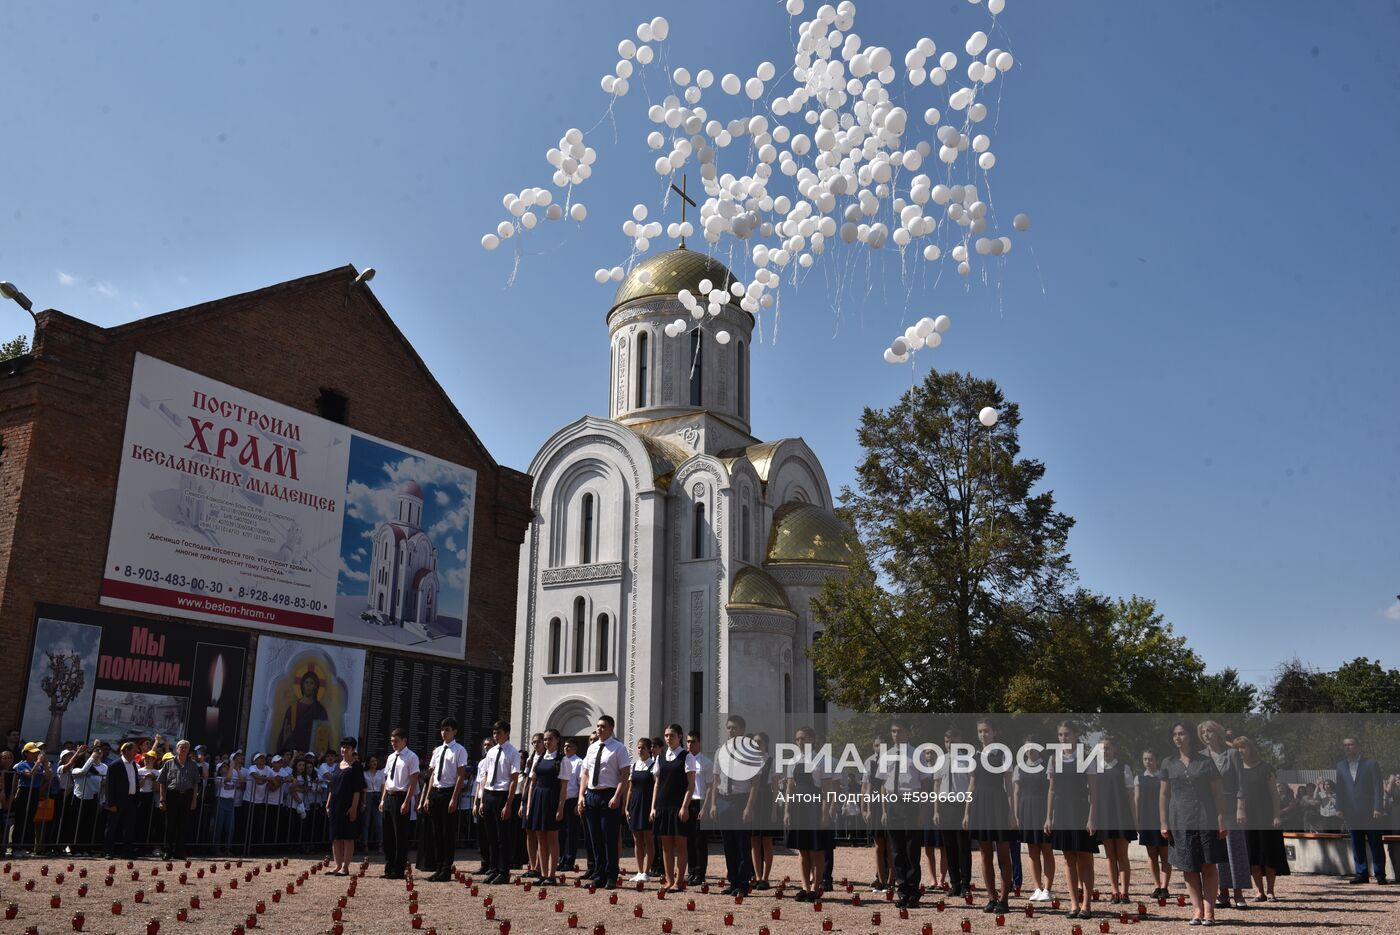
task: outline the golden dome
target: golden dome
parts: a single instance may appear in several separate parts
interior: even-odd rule
[[[726,286],[734,280],[733,275],[720,261],[704,253],[682,247],[647,257],[632,268],[619,287],[611,311],[624,304],[638,299],[656,296],[674,296],[682,289],[687,289],[699,296],[698,284],[705,279],[710,280],[713,289]],[[644,270],[650,273],[649,282],[641,282],[640,275]]]
[[[855,562],[859,545],[854,532],[832,512],[811,504],[792,501],[776,510],[769,540],[767,558],[767,564],[810,564],[851,567]]]
[[[732,608],[737,606],[773,610],[791,611],[791,606],[783,589],[772,577],[755,567],[744,567],[735,576],[727,605]]]

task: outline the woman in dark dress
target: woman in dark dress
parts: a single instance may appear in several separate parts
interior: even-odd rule
[[[631,882],[644,882],[648,880],[652,859],[654,838],[650,813],[655,777],[651,741],[649,737],[639,737],[636,743],[636,757],[631,766],[630,790],[626,810],[628,827],[632,835],[638,872],[631,878]]]
[[[1094,856],[1099,849],[1095,834],[1094,815],[1097,792],[1097,775],[1090,771],[1089,762],[1081,769],[1078,763],[1080,750],[1078,726],[1069,721],[1063,721],[1057,727],[1057,742],[1066,746],[1065,752],[1051,759],[1047,766],[1049,772],[1048,815],[1043,828],[1050,836],[1055,849],[1061,851],[1065,864],[1071,904],[1068,919],[1092,919],[1091,905],[1094,879]]]
[[[963,825],[979,848],[984,884],[990,896],[983,912],[1009,914],[1008,896],[1012,887],[1010,848],[1017,837],[1014,827],[1014,812],[1009,779],[1010,755],[1003,745],[991,748],[996,741],[995,727],[989,719],[977,720],[977,736],[983,752],[977,759],[968,790],[968,799],[963,818]],[[993,857],[1000,871],[1002,887],[998,896]]]
[[[1219,882],[1217,863],[1228,859],[1222,779],[1213,759],[1196,749],[1197,734],[1191,725],[1180,722],[1172,726],[1172,741],[1176,751],[1164,764],[1159,801],[1162,822],[1161,833],[1169,840],[1169,860],[1173,866],[1182,871],[1193,906],[1193,919],[1213,926]]]
[[[803,889],[794,896],[799,901],[815,901],[825,868],[827,802],[822,793],[835,789],[835,780],[815,758],[814,747],[816,736],[812,728],[803,726],[795,733],[795,742],[803,754],[791,767],[785,781],[784,826],[786,830],[786,846],[799,852]]]
[[[1149,865],[1154,881],[1153,899],[1166,898],[1170,892],[1172,867],[1167,858],[1167,840],[1160,830],[1162,823],[1160,812],[1160,794],[1161,772],[1155,753],[1149,750],[1142,753],[1143,772],[1136,777],[1134,789],[1134,804],[1139,841],[1147,852]]]
[[[757,787],[755,802],[754,826],[751,837],[751,854],[754,871],[754,890],[768,890],[773,860],[773,830],[776,824],[777,802],[773,789],[774,781],[774,764],[769,752],[770,739],[766,733],[760,732],[753,735],[758,752],[762,758],[758,773],[752,781]]]
[[[698,767],[695,757],[682,746],[683,728],[674,722],[664,730],[665,751],[656,758],[656,779],[654,783],[650,816],[654,834],[660,838],[663,854],[662,888],[673,893],[681,891],[686,874],[689,803],[694,792]]]
[[[541,879],[541,885],[556,885],[558,880],[551,874],[559,859],[559,833],[564,817],[564,802],[568,781],[561,771],[563,760],[561,735],[558,730],[550,728],[543,735],[544,751],[534,758],[526,808],[527,829],[533,832],[537,851],[535,864],[551,875]]]
[[[331,774],[327,799],[326,812],[331,831],[332,852],[336,867],[329,875],[349,876],[355,842],[362,834],[364,811],[362,806],[367,786],[363,769],[356,756],[356,740],[352,737],[344,737],[340,743],[341,759],[336,770]]]
[[[1053,848],[1050,836],[1043,828],[1048,808],[1048,775],[1041,756],[1041,747],[1033,734],[1024,737],[1026,770],[1019,763],[1013,771],[1014,811],[1021,841],[1026,844],[1035,888],[1030,897],[1031,902],[1047,902],[1051,900],[1054,876],[1054,863]]]
[[[1237,823],[1245,828],[1252,877],[1256,892],[1255,901],[1277,900],[1275,893],[1275,877],[1290,874],[1283,836],[1277,785],[1272,767],[1262,761],[1254,744],[1248,737],[1238,737],[1233,745],[1241,754],[1240,804],[1237,811]]]
[[[1122,752],[1115,738],[1107,734],[1102,741],[1104,753],[1104,772],[1098,776],[1098,793],[1095,823],[1099,841],[1104,845],[1110,877],[1113,904],[1126,904],[1130,902],[1131,866],[1128,857],[1128,843],[1136,838],[1136,823],[1133,805],[1133,773],[1128,764],[1120,759]]]

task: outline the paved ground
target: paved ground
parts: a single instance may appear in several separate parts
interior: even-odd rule
[[[600,922],[608,935],[657,935],[668,917],[674,933],[757,935],[762,925],[773,935],[822,932],[822,920],[830,918],[833,933],[920,935],[926,922],[934,933],[958,932],[965,917],[973,932],[1072,933],[1075,923],[1059,912],[1038,909],[1035,918],[1024,917],[1025,900],[1012,900],[1013,913],[999,929],[994,918],[960,902],[940,913],[930,906],[915,910],[906,921],[883,898],[868,892],[873,856],[869,849],[839,849],[836,876],[862,881],[860,907],[839,887],[818,911],[769,891],[749,896],[741,906],[715,892],[657,899],[657,886],[618,889],[616,905],[603,890],[591,895],[569,882],[539,898],[539,887],[507,886],[481,887],[476,898],[465,885],[415,882],[424,933],[498,933],[505,919],[515,935],[566,935],[568,915],[578,914],[578,930],[591,934]],[[351,880],[310,872],[315,864],[304,859],[287,862],[245,861],[241,867],[205,860],[167,870],[164,863],[137,860],[132,871],[119,861],[111,887],[104,884],[111,861],[78,860],[70,872],[68,859],[16,860],[0,880],[0,905],[15,903],[19,911],[12,922],[0,918],[0,935],[21,935],[33,928],[44,935],[73,931],[74,912],[84,912],[84,932],[141,935],[155,918],[161,933],[232,933],[263,901],[266,912],[257,917],[257,930],[294,935],[332,932],[332,913]],[[1222,925],[1253,932],[1400,933],[1400,886],[1350,886],[1335,878],[1298,875],[1279,879],[1280,902],[1218,913]],[[406,882],[380,879],[377,861],[358,879],[342,913],[345,935],[413,933]],[[1111,932],[1185,932],[1189,909],[1150,903],[1147,919],[1127,926],[1105,912],[1081,925],[1085,935],[1099,931],[1105,920]],[[797,873],[796,857],[778,854],[773,882]],[[1139,896],[1152,889],[1145,867],[1135,867],[1134,877]],[[497,917],[488,921],[483,900],[491,896]],[[711,856],[711,870],[724,866],[721,855]],[[201,907],[189,910],[190,897],[198,895]],[[475,865],[474,860],[457,863],[464,873]],[[733,913],[733,928],[725,929],[725,913]],[[181,907],[189,914],[184,924],[175,917]],[[123,913],[112,915],[112,903],[120,900]],[[60,909],[49,908],[54,894],[61,898]],[[136,890],[144,890],[144,903],[135,902]],[[564,912],[554,912],[556,900],[563,900]],[[87,896],[79,897],[79,885],[88,884]],[[871,918],[877,909],[882,914],[878,927]],[[687,911],[687,898],[694,898],[695,910]]]

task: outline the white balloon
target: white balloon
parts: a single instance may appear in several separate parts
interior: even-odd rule
[[[726,94],[735,95],[739,92],[741,85],[738,76],[732,73],[727,73],[721,80],[721,88]]]
[[[652,276],[651,270],[647,269],[638,270],[637,280],[643,284],[647,284],[651,282]]]
[[[990,170],[996,165],[996,155],[989,151],[981,154],[978,159],[979,166],[984,170]]]
[[[908,353],[909,348],[908,343],[902,335],[894,339],[889,348],[896,356],[901,356]]]
[[[720,345],[726,345],[730,342],[731,336],[728,331],[721,330],[716,333],[715,338]]]
[[[934,322],[933,330],[939,333],[943,333],[947,332],[951,324],[950,316],[944,315],[938,315]]]
[[[636,54],[637,46],[631,39],[624,39],[619,44],[617,49],[619,56],[623,59],[630,59]]]
[[[677,67],[673,72],[672,79],[678,85],[689,85],[691,76],[689,70],[683,67]]]
[[[714,78],[713,72],[708,69],[701,69],[696,76],[696,85],[702,89],[708,88],[712,85]]]
[[[621,281],[624,276],[624,269],[620,266],[614,266],[609,272],[610,278],[614,281]]]
[[[639,41],[644,42],[650,42],[653,38],[652,28],[650,23],[641,23],[636,30],[636,34]]]
[[[988,0],[988,11],[995,16],[1000,14],[1004,10],[1006,0]]]
[[[883,358],[886,363],[893,364],[897,363],[898,360],[892,349],[887,348],[883,353]]]
[[[667,37],[669,33],[669,22],[665,17],[657,16],[651,20],[650,25],[651,35],[655,41],[664,41]]]
[[[947,51],[940,56],[939,63],[940,67],[946,71],[950,71],[956,68],[958,59],[955,53]]]
[[[645,220],[648,213],[648,208],[643,204],[637,203],[632,210],[632,215],[635,221],[640,222]]]
[[[505,240],[510,238],[514,233],[514,227],[509,221],[503,221],[498,224],[496,232],[500,239]]]
[[[1012,242],[1010,238],[1006,236],[1002,236],[995,242],[1001,245],[1001,253],[1009,253],[1012,248]]]
[[[998,54],[994,64],[998,71],[1003,72],[1007,72],[1014,66],[1014,58],[1011,52],[1007,51],[1003,51]]]
[[[596,282],[600,284],[606,283],[609,279],[610,275],[609,270],[605,269],[599,269],[595,271],[594,277]]]
[[[936,244],[930,244],[924,247],[923,255],[926,260],[931,261],[937,260],[941,255],[941,250]]]
[[[546,209],[546,218],[551,221],[556,221],[561,219],[564,215],[564,209],[562,205],[556,204],[551,204]]]
[[[500,240],[496,234],[492,233],[488,233],[482,237],[481,242],[482,247],[487,250],[494,250],[499,246]]]
[[[1030,227],[1030,219],[1028,215],[1024,213],[1019,213],[1013,219],[1013,227],[1019,231],[1027,231]]]
[[[986,427],[992,427],[997,423],[999,416],[998,411],[992,407],[988,406],[981,409],[978,415],[979,422]]]
[[[969,263],[965,261],[958,264],[957,270],[959,275],[966,276],[970,274],[971,267]]]
[[[571,207],[569,212],[571,219],[577,222],[581,222],[586,218],[587,210],[583,203],[574,203]]]
[[[766,82],[771,80],[775,77],[776,69],[772,62],[765,61],[760,63],[756,71],[756,76],[762,81]]]
[[[532,229],[536,226],[538,219],[536,215],[531,211],[526,211],[521,217],[521,224],[527,230]]]
[[[928,108],[924,114],[925,123],[931,126],[935,126],[941,118],[941,114],[937,108]]]
[[[805,5],[804,0],[787,0],[786,7],[787,12],[793,16],[799,15],[804,11]]]
[[[654,167],[657,174],[664,176],[669,174],[672,170],[670,160],[667,156],[662,156],[657,159]]]
[[[981,53],[986,47],[988,39],[986,33],[979,30],[974,32],[968,39],[965,45],[965,51],[970,55],[975,56]]]
[[[650,63],[654,57],[654,52],[651,46],[647,45],[642,45],[637,50],[636,59],[638,63],[645,65]]]
[[[756,77],[752,77],[746,82],[744,88],[746,96],[752,100],[756,100],[761,97],[764,91],[764,82]]]

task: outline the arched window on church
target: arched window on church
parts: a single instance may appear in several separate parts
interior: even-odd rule
[[[586,616],[585,601],[583,597],[577,597],[574,603],[574,629],[573,672],[581,672],[585,671],[586,647]]]
[[[747,361],[744,342],[740,341],[736,343],[735,353],[736,357],[736,396],[737,400],[736,409],[738,415],[742,418],[747,418],[746,392],[747,376]]]
[[[746,502],[741,509],[741,559],[746,562],[752,561],[751,552],[750,509]]]
[[[610,671],[610,619],[607,613],[603,613],[598,616],[596,636],[596,670],[600,672]]]
[[[692,558],[702,559],[707,557],[706,542],[708,538],[708,525],[706,519],[706,508],[704,502],[695,503],[693,514]]]
[[[594,495],[590,492],[583,495],[581,506],[581,524],[580,564],[591,564],[593,560],[594,520]]]
[[[642,332],[639,337],[637,344],[637,374],[636,407],[641,408],[648,406],[649,338],[647,332]]]
[[[790,674],[785,674],[783,683],[784,709],[785,714],[793,714],[792,701],[792,679]]]
[[[701,330],[697,328],[692,332],[690,354],[691,369],[690,382],[690,405],[698,407],[703,405],[703,343],[701,339]]]
[[[557,616],[550,620],[549,635],[549,659],[548,670],[549,674],[559,674],[562,661],[562,621]]]

